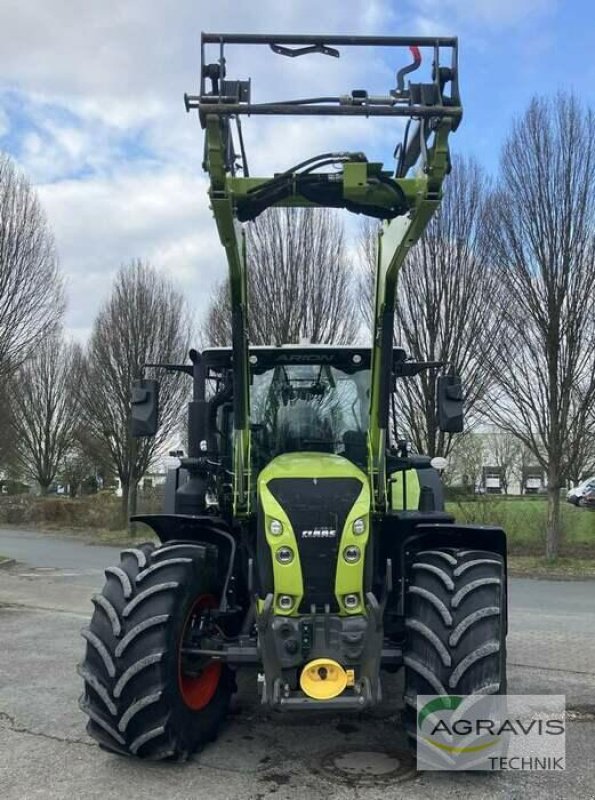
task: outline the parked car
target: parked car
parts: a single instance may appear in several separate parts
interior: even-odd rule
[[[595,508],[595,485],[588,487],[579,499],[578,504],[580,507]]]
[[[577,486],[569,490],[567,494],[567,501],[575,505],[581,505],[580,501],[588,491],[595,489],[595,476],[592,477],[588,478]]]

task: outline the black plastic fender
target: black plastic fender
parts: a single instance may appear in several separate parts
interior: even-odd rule
[[[220,572],[225,574],[225,584],[221,600],[225,601],[227,591],[234,568],[237,547],[235,539],[227,525],[222,519],[207,515],[196,516],[169,514],[147,514],[131,516],[131,521],[144,523],[155,532],[162,544],[170,543],[174,541],[188,541],[215,545],[218,551],[219,565]]]

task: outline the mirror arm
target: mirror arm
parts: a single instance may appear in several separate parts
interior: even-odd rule
[[[402,377],[411,377],[416,375],[425,370],[431,369],[435,369],[446,366],[448,362],[440,361],[417,362],[415,361],[404,361],[395,363],[394,374],[395,378]]]
[[[142,365],[140,379],[144,379],[144,370],[147,368],[160,368],[166,371],[184,373],[193,376],[193,365],[184,365],[161,363],[146,363]]]

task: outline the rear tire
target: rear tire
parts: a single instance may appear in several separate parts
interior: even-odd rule
[[[90,625],[81,632],[87,643],[85,657],[78,670],[85,683],[80,707],[89,717],[87,731],[103,748],[116,753],[155,760],[170,759],[183,760],[203,745],[213,740],[226,713],[234,686],[233,673],[225,666],[210,661],[196,678],[182,675],[180,649],[184,632],[192,617],[203,608],[218,605],[223,583],[217,575],[217,552],[215,546],[176,541],[155,549],[151,543],[122,551],[120,565],[106,570],[106,581],[102,593],[93,597],[95,609]]]
[[[486,551],[439,547],[416,553],[411,566],[406,608],[407,644],[405,650],[405,724],[411,746],[416,748],[416,717],[417,695],[455,694],[459,695],[504,694],[506,690],[506,589],[503,557],[498,554]]]

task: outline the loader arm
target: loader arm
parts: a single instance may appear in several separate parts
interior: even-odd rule
[[[250,406],[249,401],[248,343],[247,328],[247,275],[244,231],[236,216],[233,200],[229,192],[225,158],[225,141],[220,120],[214,116],[210,116],[207,123],[206,144],[206,160],[210,176],[210,200],[220,239],[225,249],[229,270],[230,301],[232,313],[232,340],[234,383],[233,403],[234,417],[233,447],[234,497],[234,507],[237,512],[249,511],[250,430],[249,425]]]
[[[382,510],[386,504],[386,470],[385,466],[389,417],[389,401],[391,392],[394,324],[396,291],[399,272],[411,248],[420,237],[440,203],[442,192],[442,184],[449,167],[448,136],[451,130],[451,120],[445,119],[438,124],[433,145],[428,153],[425,174],[415,179],[415,201],[409,213],[384,223],[378,237],[374,309],[370,404],[369,454],[370,476],[374,490],[373,495],[377,510]]]
[[[204,169],[209,173],[211,205],[228,262],[231,298],[234,401],[234,437],[233,482],[234,513],[240,516],[250,513],[253,484],[250,473],[250,412],[247,322],[248,315],[246,255],[242,223],[251,221],[270,206],[306,206],[342,208],[382,220],[376,276],[368,442],[369,472],[375,509],[382,510],[386,503],[385,455],[387,443],[389,397],[391,388],[395,296],[398,274],[409,250],[422,233],[440,202],[443,180],[449,169],[448,138],[462,117],[458,86],[457,38],[431,37],[381,37],[202,34],[200,95],[184,96],[187,110],[196,109],[205,134]],[[362,152],[331,152],[318,155],[274,176],[260,178],[250,177],[241,124],[242,116],[273,115],[378,116],[409,119],[402,141],[395,150],[395,171],[386,171],[382,163],[369,160]],[[396,71],[395,86],[382,95],[371,95],[367,90],[357,89],[345,94],[252,103],[250,80],[227,80],[227,47],[265,45],[278,57],[327,56],[338,58],[342,47],[392,47],[402,63],[410,50],[413,61]],[[432,70],[428,81],[405,85],[404,77],[420,68],[424,48],[432,51]],[[451,55],[448,65],[444,65],[443,51]],[[411,177],[411,168],[418,167],[418,175]],[[410,132],[410,121],[415,120],[415,128]],[[208,61],[214,49],[215,60]]]

